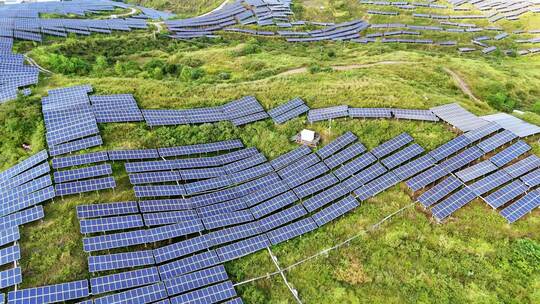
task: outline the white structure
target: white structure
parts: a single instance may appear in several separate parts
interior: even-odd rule
[[[315,139],[315,132],[310,130],[305,129],[300,132],[300,140],[302,141],[309,142],[313,142]]]

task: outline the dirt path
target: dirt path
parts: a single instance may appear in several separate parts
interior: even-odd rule
[[[42,67],[33,59],[26,54],[24,54],[25,59],[27,60],[30,65],[35,67],[39,69],[41,72],[52,75],[54,73]]]
[[[216,11],[220,10],[230,1],[228,0],[224,0],[224,2],[223,2],[216,8],[206,13],[199,16],[197,17],[201,17],[209,15],[215,12]]]
[[[130,12],[118,15],[111,15],[110,18],[113,19],[123,17],[134,15],[136,12],[137,14],[137,9],[132,7]]]
[[[415,62],[399,61],[382,61],[378,62],[364,64],[355,64],[340,66],[331,66],[330,68],[335,71],[344,71],[363,68],[366,68],[379,65],[405,64],[410,64]],[[274,76],[275,77],[292,75],[304,73],[308,72],[308,67],[300,67],[302,68],[297,68],[282,72]]]
[[[450,75],[461,90],[464,94],[465,94],[471,99],[476,102],[481,103],[481,101],[476,97],[474,95],[465,81],[456,73],[450,69],[445,67],[444,66],[444,71]]]

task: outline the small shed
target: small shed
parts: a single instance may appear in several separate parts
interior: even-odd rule
[[[300,144],[305,145],[312,147],[316,147],[320,140],[320,135],[315,132],[311,130],[304,129],[299,133],[292,138],[292,140]]]

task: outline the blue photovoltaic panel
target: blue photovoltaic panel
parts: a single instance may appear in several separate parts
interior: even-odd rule
[[[415,143],[381,160],[381,161],[388,169],[392,169],[413,158],[423,153],[424,149],[419,145]]]
[[[310,154],[301,158],[294,162],[279,170],[278,173],[282,178],[286,178],[295,175],[296,172],[299,171],[303,170],[312,166],[315,164],[320,162],[320,161],[319,157],[315,154]]]
[[[329,206],[314,214],[312,217],[316,224],[320,227],[354,209],[359,206],[359,204],[356,199],[349,195],[335,203]]]
[[[226,174],[224,168],[222,167],[210,167],[212,168],[190,169],[186,170],[182,170],[179,172],[182,180],[186,181],[191,180],[197,180],[216,177],[221,176]]]
[[[136,160],[147,159],[158,158],[160,157],[157,149],[136,149],[132,150],[114,150],[108,151],[108,155],[110,160]]]
[[[529,172],[539,167],[540,167],[540,159],[538,156],[534,155],[530,155],[530,156],[502,169],[504,171],[510,175],[514,178],[516,178]]]
[[[264,202],[254,206],[250,208],[250,211],[256,219],[258,219],[264,216],[281,209],[293,203],[298,200],[297,196],[291,191],[288,191],[284,193],[270,199]]]
[[[353,118],[391,118],[392,114],[390,109],[384,108],[349,108],[348,111],[350,117]]]
[[[20,267],[16,267],[11,269],[0,271],[0,289],[2,289],[19,284],[22,282],[22,276],[21,269]]]
[[[0,182],[3,182],[27,170],[48,159],[48,154],[46,150],[43,150],[12,167],[0,173]]]
[[[92,191],[95,191],[107,189],[111,189],[116,187],[116,183],[113,177],[107,177],[103,178],[99,178],[67,183],[56,184],[55,189],[57,196],[61,196]]]
[[[244,200],[244,196],[236,199],[215,204],[206,206],[196,209],[197,213],[200,218],[212,216],[222,214],[239,210],[244,209],[248,207]]]
[[[81,219],[82,218],[89,218],[109,216],[129,214],[134,213],[138,213],[139,211],[137,206],[137,202],[131,201],[125,202],[118,202],[97,204],[87,205],[80,205],[76,207],[77,211],[77,217]]]
[[[165,199],[151,200],[139,201],[139,208],[142,213],[171,211],[191,209],[192,207],[191,200],[189,199],[175,198],[177,199]]]
[[[0,218],[0,231],[10,227],[21,225],[31,222],[35,221],[44,217],[44,213],[42,205],[37,205],[37,206],[12,214],[5,216]]]
[[[315,222],[311,217],[307,217],[307,218],[291,223],[287,225],[268,232],[266,234],[268,238],[273,245],[276,245],[280,243],[291,239],[300,235],[304,234],[317,228],[317,224]]]
[[[431,209],[434,216],[440,221],[446,218],[462,207],[476,198],[476,194],[469,189],[470,188],[465,187],[451,195],[440,203],[436,205]]]
[[[231,181],[229,176],[221,176],[215,178],[194,182],[188,183],[184,185],[186,192],[185,194],[193,195],[192,194],[204,192],[221,188],[231,185]]]
[[[46,162],[31,168],[26,171],[11,178],[3,180],[0,180],[0,192],[6,191],[8,189],[16,187],[21,185],[50,172],[50,165]]]
[[[511,205],[501,211],[500,214],[504,217],[511,223],[516,221],[540,206],[540,192],[537,190],[533,190],[535,191],[530,192]]]
[[[242,210],[238,211],[222,214],[220,214],[208,217],[202,218],[205,228],[209,230],[227,226],[229,226],[254,220],[253,216],[250,211],[246,210]]]
[[[102,164],[100,165],[92,166],[81,168],[69,170],[59,171],[55,171],[53,176],[55,183],[62,183],[70,181],[79,180],[95,177],[107,175],[112,175],[112,169],[111,165],[107,164]]]
[[[135,231],[126,232],[111,234],[103,235],[92,237],[83,238],[83,248],[85,252],[90,252],[131,246],[134,245],[143,244],[147,242],[146,234],[146,230],[137,230]]]
[[[267,161],[266,157],[261,153],[258,153],[248,158],[244,159],[234,162],[228,164],[223,167],[226,173],[230,174],[241,171],[254,166],[258,165]]]
[[[369,152],[367,152],[339,168],[334,171],[333,170],[333,174],[339,178],[340,180],[344,180],[375,162],[378,159]]]
[[[52,158],[52,168],[57,169],[81,165],[105,161],[109,160],[107,152],[95,152],[93,153],[89,153],[72,156],[63,157],[59,158]]]
[[[493,163],[488,160],[486,160],[479,163],[464,169],[456,172],[456,176],[462,180],[462,181],[467,182],[471,181],[485,175],[498,169]]]
[[[302,146],[298,148],[297,148],[270,161],[270,163],[275,170],[279,170],[288,165],[308,154],[311,153],[311,149],[307,146]]]
[[[361,143],[353,143],[352,145],[325,159],[324,162],[330,169],[332,169],[344,163],[361,154],[367,150]]]
[[[151,284],[159,282],[160,278],[158,272],[157,267],[150,267],[141,269],[97,277],[91,278],[90,281],[91,291],[93,295],[132,288]]]
[[[215,251],[213,250],[208,251],[197,254],[165,264],[158,266],[159,272],[162,280],[166,280],[188,273],[220,264],[220,261]]]
[[[213,245],[211,235],[210,234],[206,234],[194,237],[152,250],[157,264],[184,256],[200,251],[208,249],[209,247]]]
[[[302,105],[290,111],[278,116],[272,119],[277,123],[280,124],[287,122],[287,121],[295,118],[309,111],[311,109],[306,105]]]
[[[84,219],[80,220],[80,232],[83,234],[91,233],[104,232],[118,230],[127,230],[133,228],[143,227],[144,225],[143,220],[141,215],[135,214],[130,215],[118,216],[104,218]]]
[[[205,229],[200,220],[190,220],[188,221],[184,221],[180,223],[170,225],[162,226],[156,228],[148,229],[146,232],[146,242],[156,242],[160,241],[174,238],[187,235],[193,233],[201,232]]]
[[[517,138],[517,135],[516,135],[512,132],[508,130],[505,130],[492,136],[487,139],[484,140],[477,144],[477,145],[480,149],[486,153],[490,152],[494,150],[507,143],[508,143]]]
[[[155,284],[137,288],[95,299],[94,302],[96,304],[109,304],[132,303],[143,304],[150,303],[166,298],[167,294],[164,286],[162,282]]]
[[[325,146],[320,149],[316,152],[322,159],[326,159],[340,150],[344,148],[358,139],[358,137],[348,130],[347,132]]]
[[[47,200],[55,198],[55,192],[53,186],[48,186],[50,187],[45,188],[21,197],[19,200],[14,200],[10,202],[6,202],[3,206],[0,207],[0,216],[4,216],[24,209],[38,204]]]
[[[147,213],[143,214],[144,222],[145,226],[154,226],[171,224],[178,223],[182,221],[197,219],[198,217],[197,213],[193,210],[182,210],[180,211],[173,211],[154,213]]]
[[[336,200],[341,197],[342,197],[351,192],[347,187],[342,184],[336,184],[336,185],[308,199],[303,202],[304,207],[310,212],[318,209]]]
[[[362,201],[374,196],[379,193],[395,185],[400,182],[399,178],[392,172],[387,172],[387,173],[377,178],[357,189],[354,192],[358,199]]]
[[[293,190],[298,198],[304,198],[315,193],[325,189],[339,182],[339,181],[333,174],[329,173],[306,183],[295,188]]]
[[[147,172],[135,173],[129,174],[129,180],[132,185],[136,185],[152,183],[158,183],[167,182],[178,181],[182,179],[180,172],[176,171],[158,171],[154,172]]]
[[[440,163],[440,166],[444,168],[448,172],[452,172],[461,168],[475,160],[483,156],[484,154],[481,149],[475,147],[471,147],[456,155]]]
[[[93,256],[88,256],[88,266],[90,272],[96,272],[135,267],[149,265],[153,265],[157,262],[154,259],[153,250],[146,250],[144,251],[137,251],[120,253],[103,255]]]
[[[186,191],[184,185],[151,185],[149,186],[135,186],[134,188],[135,196],[138,198],[154,197],[173,196],[179,196],[186,195]]]
[[[401,180],[407,179],[421,172],[430,168],[435,164],[435,160],[428,154],[426,154],[399,167],[392,170]]]
[[[367,183],[381,175],[387,172],[386,168],[378,162],[373,165],[359,172],[343,182],[343,185],[347,187],[351,192],[359,188],[363,185]]]
[[[463,185],[461,181],[453,176],[449,176],[436,185],[420,195],[417,200],[426,208],[431,206],[435,204],[441,200],[449,194]]]
[[[495,191],[491,194],[485,197],[484,199],[490,206],[494,208],[498,208],[502,206],[521,195],[527,191],[530,188],[519,180],[516,180]]]
[[[531,187],[535,187],[540,184],[540,169],[537,169],[519,178],[528,186]]]
[[[273,214],[267,217],[260,219],[258,222],[261,230],[265,232],[271,230],[294,220],[302,217],[307,214],[307,212],[302,205],[293,205],[293,206]]]
[[[296,174],[285,179],[285,182],[292,188],[296,187],[325,173],[329,171],[328,167],[322,163],[317,163],[317,164],[301,171],[296,172]]]
[[[222,154],[215,157],[219,160],[220,165],[224,165],[233,162],[248,158],[260,152],[257,149],[253,147],[249,147],[224,154]]]
[[[214,231],[209,234],[212,242],[214,246],[216,246],[247,238],[261,233],[260,228],[258,222],[250,222],[243,224],[234,226],[227,228]]]
[[[348,105],[343,105],[341,106],[336,106],[325,108],[315,109],[311,109],[308,113],[308,122],[314,122],[318,121],[327,120],[343,117],[348,117]]]
[[[461,135],[444,144],[429,152],[429,155],[435,159],[436,161],[440,161],[450,156],[468,146],[472,142],[468,138],[463,135]]]
[[[0,265],[4,265],[18,260],[21,258],[20,249],[19,245],[16,245],[8,247],[1,249],[0,250]]]
[[[12,227],[6,228],[1,230],[0,233],[0,246],[6,245],[7,244],[12,243],[20,239],[19,229],[17,225]]]
[[[56,156],[88,148],[97,146],[101,146],[103,143],[102,139],[100,135],[95,135],[97,136],[88,137],[80,139],[66,143],[49,147],[49,152],[51,156]]]
[[[10,204],[17,201],[22,197],[36,191],[47,187],[51,185],[52,181],[50,175],[46,175],[39,178],[33,180],[27,183],[11,189],[5,190],[7,191],[0,192],[0,200],[4,204]]]
[[[197,154],[214,152],[230,150],[239,148],[243,148],[244,146],[240,140],[236,139],[237,140],[230,140],[210,143],[190,145],[186,146],[182,146],[167,148],[159,148],[158,151],[161,157],[182,156]]]
[[[465,133],[463,136],[465,136],[471,143],[475,142],[496,132],[502,128],[499,124],[492,122],[490,122],[490,123]]]
[[[502,185],[511,180],[512,180],[512,176],[503,171],[497,171],[469,185],[469,188],[475,193],[480,196]]]
[[[196,290],[174,297],[170,299],[172,304],[208,304],[217,303],[237,296],[236,292],[231,281],[227,281],[222,283],[221,283]]]
[[[164,281],[168,295],[172,296],[185,293],[192,290],[202,288],[202,287],[228,280],[228,276],[226,271],[223,265],[219,265],[210,268],[188,274],[184,275],[172,279]]]
[[[489,159],[495,166],[501,167],[507,164],[517,158],[521,155],[530,150],[532,148],[528,144],[520,140],[509,147],[498,153]]]
[[[297,97],[293,99],[268,111],[268,114],[273,118],[284,114],[296,108],[305,104],[305,103],[301,98]]]
[[[248,239],[239,241],[216,249],[218,255],[221,262],[225,262],[239,258],[247,255],[267,247],[270,246],[270,243],[265,235],[259,235]]]
[[[224,304],[244,304],[244,303],[241,298],[235,298],[228,301],[222,303]]]
[[[373,155],[380,159],[390,154],[411,142],[414,140],[408,133],[403,133],[385,142],[374,148],[371,152]]]
[[[52,303],[61,302],[88,297],[89,293],[88,280],[81,280],[65,283],[45,286],[14,291],[8,293],[8,303],[18,304],[39,303]]]

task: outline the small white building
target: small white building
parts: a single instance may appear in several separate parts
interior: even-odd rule
[[[316,147],[320,139],[320,137],[315,131],[305,129],[291,139],[295,141],[300,144],[307,145],[312,147]]]

